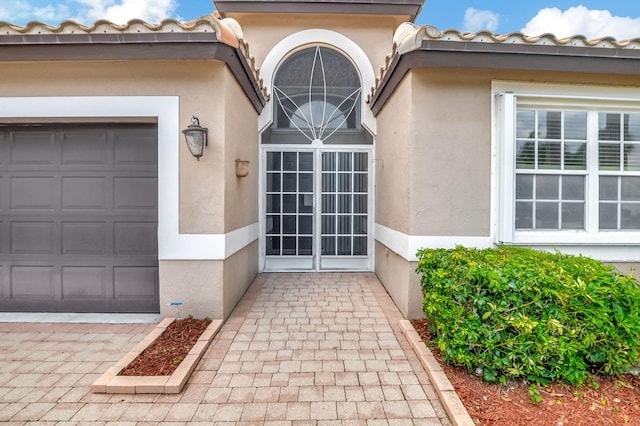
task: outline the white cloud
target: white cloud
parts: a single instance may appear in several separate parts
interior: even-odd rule
[[[124,24],[130,20],[137,18],[142,19],[148,22],[157,23],[169,17],[173,16],[177,7],[176,0],[72,0],[82,5],[78,16],[73,19],[91,23],[100,19],[106,19],[119,24]]]
[[[610,36],[620,40],[640,38],[640,18],[634,19],[627,17],[612,16],[608,10],[591,10],[583,6],[576,6],[563,11],[557,8],[547,8],[540,10],[536,16],[528,22],[521,31],[528,35],[538,35],[546,33],[550,33],[560,38],[576,35],[583,35],[588,39],[592,39]]]
[[[483,30],[487,30],[491,32],[495,32],[499,23],[499,15],[493,12],[485,10],[477,10],[473,8],[467,8],[465,12],[462,31],[475,33]]]
[[[57,23],[69,17],[70,11],[66,5],[62,4],[48,4],[41,6],[34,5],[28,1],[16,0],[3,0],[3,3],[0,7],[0,21],[4,21],[13,23],[17,22],[37,20],[48,23]]]
[[[132,19],[138,18],[153,23],[157,23],[169,17],[174,17],[177,7],[177,0],[67,0],[63,1],[43,0],[0,0],[0,20],[15,23],[23,23],[33,20],[37,20],[56,25],[64,20],[69,19],[89,25],[100,19],[106,19],[123,25]]]

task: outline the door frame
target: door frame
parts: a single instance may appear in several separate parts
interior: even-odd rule
[[[315,142],[311,144],[265,144],[260,146],[259,167],[259,272],[310,272],[363,271],[370,272],[374,270],[375,250],[374,228],[375,218],[375,145],[337,145]],[[368,152],[368,183],[367,246],[367,261],[363,262],[364,268],[321,268],[321,240],[320,236],[321,222],[321,214],[315,210],[321,208],[321,152],[339,152],[341,151],[358,152]],[[268,151],[291,152],[314,152],[314,203],[313,224],[314,228],[313,235],[313,267],[309,269],[300,267],[299,256],[282,256],[291,259],[291,267],[279,268],[267,268],[266,261],[266,158]]]

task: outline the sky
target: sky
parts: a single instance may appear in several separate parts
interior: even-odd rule
[[[506,0],[427,0],[416,23],[432,25],[441,29],[455,29],[465,32],[476,32],[484,30],[499,34],[522,32],[531,36],[549,33],[561,38],[580,34],[590,39],[609,36],[621,40],[640,38],[640,0],[558,0],[528,1]],[[102,18],[122,25],[132,18],[140,18],[152,23],[157,23],[167,17],[187,21],[212,12],[215,8],[210,0],[0,0],[0,21],[23,25],[34,20],[56,25],[68,19],[89,25]]]

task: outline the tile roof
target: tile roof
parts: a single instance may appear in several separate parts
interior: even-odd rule
[[[576,55],[587,55],[595,50],[604,49],[627,52],[637,55],[640,50],[640,37],[627,40],[617,40],[612,37],[606,37],[590,40],[580,34],[562,39],[550,34],[530,36],[517,32],[501,35],[485,31],[474,33],[468,33],[450,29],[442,31],[431,25],[418,26],[411,22],[407,22],[400,25],[394,33],[392,52],[387,56],[369,96],[370,100],[374,97],[388,73],[392,72],[394,60],[403,55],[423,48],[423,43],[436,42],[445,42],[452,46],[457,42],[460,46],[450,50],[465,50],[478,52],[487,51],[495,52],[501,50],[507,53],[525,53],[528,48],[542,46],[560,48],[576,48]]]
[[[21,26],[0,21],[0,44],[23,45],[61,43],[70,42],[69,37],[81,35],[87,36],[86,43],[99,42],[94,36],[109,35],[152,34],[162,34],[166,35],[183,33],[200,34],[206,33],[215,34],[217,40],[239,50],[248,63],[259,90],[266,99],[268,99],[267,91],[260,77],[259,71],[255,64],[255,58],[250,54],[248,45],[244,40],[243,32],[238,22],[231,18],[219,19],[217,15],[206,15],[192,21],[182,22],[171,19],[167,19],[158,24],[151,24],[139,19],[130,20],[127,24],[121,25],[105,20],[100,20],[89,26],[69,20],[62,22],[59,26],[55,26],[36,21],[30,22],[25,26]]]

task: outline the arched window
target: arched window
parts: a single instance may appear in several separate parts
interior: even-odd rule
[[[362,88],[359,75],[353,64],[339,52],[326,47],[315,46],[298,51],[286,59],[276,72],[273,89],[274,113],[272,129],[263,138],[263,143],[288,143],[307,144],[311,143],[336,144],[371,143],[371,137],[363,131],[360,120]]]

